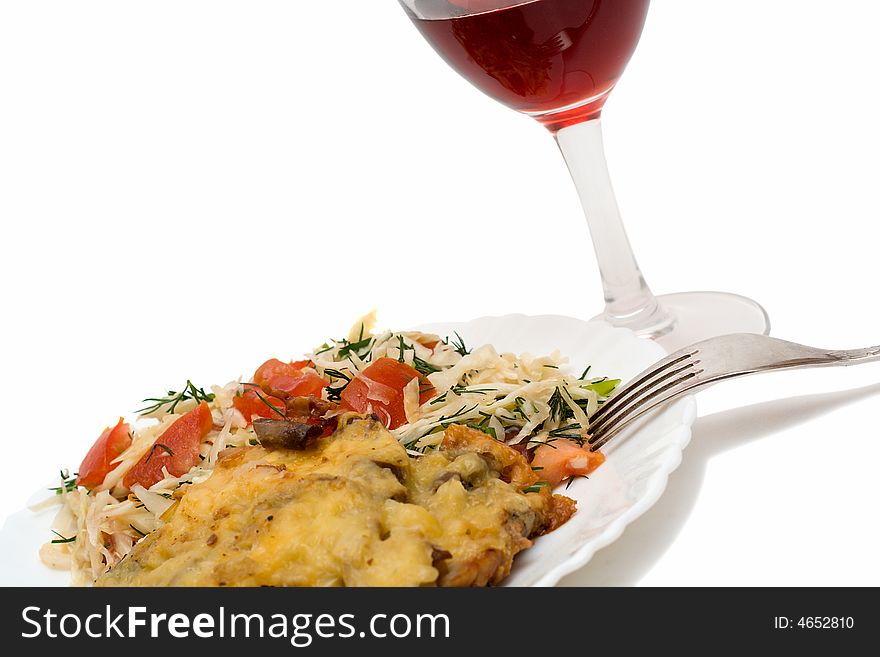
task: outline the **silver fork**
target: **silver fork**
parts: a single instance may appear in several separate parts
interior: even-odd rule
[[[880,360],[880,346],[851,350],[823,350],[756,334],[733,334],[705,340],[667,356],[635,377],[632,381],[619,388],[592,417],[589,429],[591,451],[596,451],[631,423],[657,407],[722,381],[758,373],[799,368],[826,366],[845,366]]]

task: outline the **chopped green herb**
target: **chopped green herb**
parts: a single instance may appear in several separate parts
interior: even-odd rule
[[[571,486],[572,482],[576,479],[582,478],[585,479],[589,479],[589,477],[585,475],[574,475],[569,478],[569,479],[565,487],[566,491]]]
[[[450,346],[458,353],[462,356],[466,356],[473,352],[467,348],[464,341],[458,333],[454,332],[456,339],[450,342],[448,336],[444,343]]]
[[[71,476],[67,470],[59,470],[62,486],[49,488],[50,491],[54,491],[57,496],[67,492],[71,492],[76,489],[77,485],[76,482],[78,474],[76,472]]]
[[[365,348],[369,348],[373,340],[371,336],[353,343],[346,343],[339,351],[337,355],[338,359],[343,359],[349,356],[349,354],[354,353],[358,358],[362,359],[367,355],[361,356],[360,352]]]
[[[252,383],[244,383],[241,385],[252,387],[252,389],[259,400],[283,419],[287,419],[285,412],[277,408],[264,397],[258,384]]]
[[[55,534],[58,538],[51,541],[52,544],[65,544],[74,542],[76,540],[76,536],[71,537],[69,538],[65,537],[56,531],[55,530],[51,530],[53,534]]]
[[[202,388],[198,388],[188,379],[186,384],[181,392],[169,390],[166,397],[154,398],[147,398],[142,401],[147,402],[154,402],[150,405],[140,409],[136,412],[141,415],[151,414],[160,410],[167,405],[166,413],[174,413],[177,406],[181,403],[190,399],[194,400],[199,404],[201,401],[210,402],[214,401],[215,397],[214,393],[208,393]]]
[[[439,421],[442,425],[447,423],[451,424],[450,421],[463,415],[466,415],[478,408],[479,405],[475,405],[468,409],[465,405],[455,413],[449,416],[441,416]]]
[[[451,389],[453,393],[458,395],[467,394],[487,394],[495,392],[498,392],[498,390],[494,388],[470,388],[467,386],[453,385]]]
[[[341,398],[341,394],[352,380],[352,379],[340,370],[332,369],[325,369],[324,374],[333,380],[337,379],[346,381],[343,385],[334,387],[327,387],[328,401],[339,401]]]
[[[492,436],[492,438],[497,440],[497,437],[495,429],[491,427],[484,426],[480,424],[473,423],[469,423],[465,426],[472,428],[488,435]]]
[[[550,419],[552,420],[561,422],[573,416],[573,412],[566,402],[560,388],[557,386],[548,403],[550,407]]]
[[[159,443],[155,443],[152,447],[147,458],[144,462],[145,463],[149,462],[152,457],[157,449],[161,449],[165,451],[170,456],[174,456],[174,452],[167,446],[163,444]]]
[[[405,351],[415,351],[414,347],[405,344],[403,335],[398,335],[399,345],[399,352],[400,352],[398,360],[401,364],[405,362]]]
[[[550,431],[549,436],[553,438],[561,438],[571,440],[576,442],[583,447],[584,439],[581,433],[581,425],[578,423],[573,423]]]
[[[416,356],[413,360],[413,368],[421,374],[425,376],[441,371],[441,368],[434,365]]]
[[[521,397],[515,397],[515,408],[513,412],[520,415],[524,420],[528,419],[524,409],[525,399]]]

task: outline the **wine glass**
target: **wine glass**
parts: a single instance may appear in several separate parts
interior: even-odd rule
[[[654,296],[642,276],[628,240],[613,191],[604,154],[600,116],[604,104],[637,46],[647,14],[650,0],[399,0],[417,28],[448,64],[480,90],[504,104],[539,121],[554,135],[574,180],[588,222],[600,270],[606,305],[601,317],[613,325],[627,327],[671,350],[710,337],[734,332],[769,333],[769,321],[761,305],[742,296],[718,292],[692,292]]]

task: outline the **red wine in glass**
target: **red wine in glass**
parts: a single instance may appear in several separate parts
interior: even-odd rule
[[[694,292],[654,296],[643,278],[623,227],[605,160],[600,118],[603,106],[636,49],[649,7],[649,0],[399,0],[418,29],[445,61],[476,87],[502,103],[539,121],[553,133],[572,175],[587,218],[602,280],[606,308],[601,318],[616,326],[626,327],[673,350],[702,339],[735,332],[769,333],[769,320],[760,305],[739,295],[717,292]]]
[[[488,95],[516,110],[534,116],[553,131],[597,116],[609,93],[623,72],[639,40],[650,0],[540,0],[512,6],[490,0],[471,2],[464,0],[416,0],[416,7],[428,16],[449,16],[445,18],[420,18],[411,13],[415,25],[438,52],[455,70]],[[479,13],[458,15],[460,11],[476,7],[484,9]]]

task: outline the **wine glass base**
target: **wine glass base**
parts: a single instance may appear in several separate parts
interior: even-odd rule
[[[770,322],[766,311],[757,302],[739,295],[721,292],[687,292],[657,296],[659,303],[665,313],[672,317],[673,321],[659,330],[636,331],[637,335],[654,340],[670,353],[696,342],[721,335],[736,333],[751,333],[767,335],[770,330]],[[596,318],[609,321],[609,317],[603,314]]]

